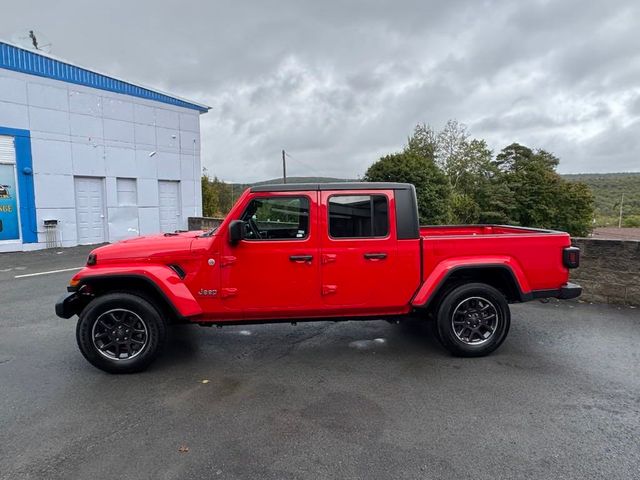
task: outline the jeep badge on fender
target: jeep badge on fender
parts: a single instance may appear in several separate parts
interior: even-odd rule
[[[204,296],[214,296],[217,294],[217,290],[213,289],[209,290],[204,289],[200,289],[198,292],[199,295]]]

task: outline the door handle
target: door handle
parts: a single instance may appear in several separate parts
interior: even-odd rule
[[[322,258],[322,263],[325,264],[331,263],[336,261],[337,255],[335,254],[323,254],[321,258]]]
[[[380,252],[382,253],[365,253],[363,257],[367,260],[382,260],[387,258],[387,253],[386,253]]]
[[[335,285],[323,285],[322,288],[322,295],[328,295],[333,294],[337,292],[337,286]]]
[[[290,261],[301,263],[299,262],[311,262],[314,256],[310,255],[292,255],[289,257]]]

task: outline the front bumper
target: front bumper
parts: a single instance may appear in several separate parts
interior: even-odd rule
[[[556,297],[559,299],[571,299],[576,298],[580,296],[582,292],[582,286],[569,282],[564,285],[560,288],[559,295]]]
[[[57,316],[62,318],[67,319],[78,313],[80,310],[81,304],[79,296],[77,292],[71,292],[65,294],[60,297],[56,303],[55,307],[55,311]]]

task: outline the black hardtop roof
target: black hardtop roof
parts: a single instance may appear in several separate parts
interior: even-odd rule
[[[348,190],[408,190],[413,189],[413,185],[407,183],[385,182],[342,182],[338,183],[303,183],[281,184],[270,184],[255,186],[251,187],[251,192],[275,192],[298,191],[309,191]]]

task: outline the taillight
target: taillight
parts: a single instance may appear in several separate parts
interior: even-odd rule
[[[568,247],[563,250],[563,263],[567,268],[571,269],[579,267],[580,259],[580,249],[577,247]]]

